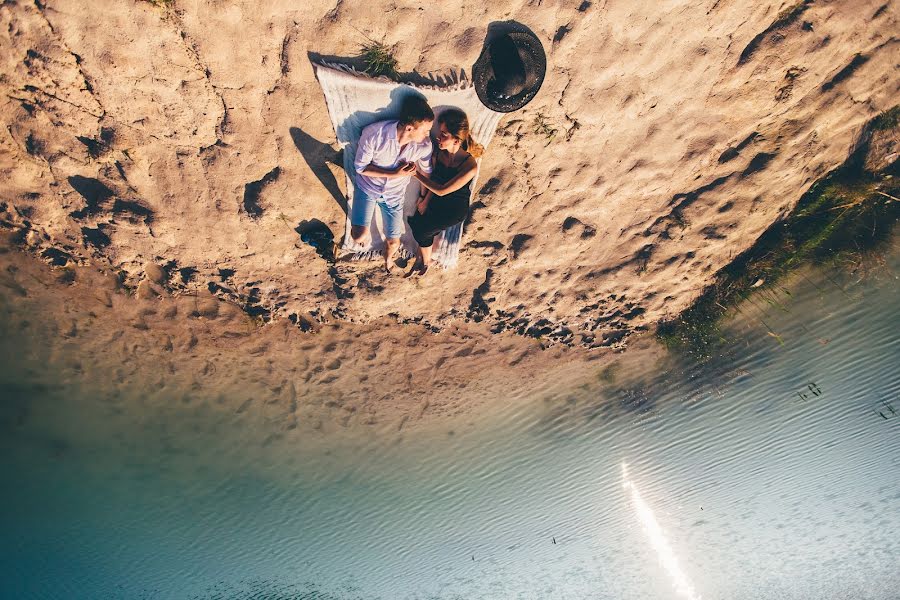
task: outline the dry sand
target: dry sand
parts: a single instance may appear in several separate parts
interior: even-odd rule
[[[257,380],[267,398],[360,389],[358,399],[332,407],[361,417],[384,403],[452,412],[469,402],[526,389],[549,371],[585,360],[581,350],[540,350],[554,340],[584,346],[622,347],[629,336],[687,308],[717,272],[795,204],[814,181],[846,160],[864,123],[897,102],[900,51],[896,2],[845,0],[802,3],[800,18],[780,27],[777,16],[792,3],[611,1],[472,3],[318,2],[207,2],[175,0],[170,6],[127,0],[12,2],[0,5],[2,214],[13,265],[20,249],[55,265],[78,265],[112,323],[100,335],[66,337],[66,311],[78,310],[73,327],[82,332],[89,297],[52,280],[40,308],[56,326],[43,333],[92,345],[86,351],[126,380],[139,375],[113,363],[145,348],[192,346],[193,358],[175,367],[186,386],[223,352],[248,356],[245,367],[229,367],[235,383]],[[546,45],[549,71],[540,95],[524,109],[504,117],[482,166],[482,183],[465,236],[458,269],[415,281],[381,274],[376,263],[330,265],[308,241],[343,235],[342,174],[336,164],[334,137],[309,54],[352,58],[368,36],[394,47],[401,71],[466,75],[480,52],[488,23],[510,19],[530,26]],[[99,271],[120,272],[132,295],[114,294],[93,281]],[[203,311],[211,313],[188,328],[166,312]],[[323,328],[313,350],[294,324]],[[165,377],[148,361],[140,377]],[[437,401],[419,398],[423,389],[440,390]],[[457,387],[478,378],[478,392]],[[246,313],[269,322],[258,328]]]

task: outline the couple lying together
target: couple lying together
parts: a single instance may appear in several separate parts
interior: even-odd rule
[[[422,276],[429,270],[433,248],[439,243],[436,239],[443,230],[464,221],[468,213],[472,182],[477,172],[476,160],[484,149],[472,140],[467,115],[459,109],[446,109],[438,118],[439,130],[434,151],[430,133],[436,117],[425,99],[419,96],[409,96],[403,102],[399,119],[377,122],[363,128],[355,158],[355,191],[350,216],[351,236],[356,243],[367,245],[371,240],[370,226],[376,206],[382,213],[386,238],[385,269],[390,273],[404,227],[404,201],[409,180],[414,177],[421,185],[415,211],[408,219],[410,229],[418,245],[416,260],[408,276]]]

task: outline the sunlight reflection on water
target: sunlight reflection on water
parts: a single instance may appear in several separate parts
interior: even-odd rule
[[[702,600],[695,593],[694,588],[687,576],[682,570],[672,549],[650,506],[643,500],[636,486],[629,477],[626,463],[622,462],[622,469],[623,487],[629,491],[634,508],[636,517],[642,526],[661,563],[673,581],[673,585],[678,595],[689,600]]]

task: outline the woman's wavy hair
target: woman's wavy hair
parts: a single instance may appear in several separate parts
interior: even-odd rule
[[[485,149],[471,137],[470,127],[468,119],[466,115],[462,110],[456,109],[447,109],[440,114],[438,118],[438,122],[444,124],[448,132],[462,142],[462,148],[468,152],[475,158],[481,157]]]

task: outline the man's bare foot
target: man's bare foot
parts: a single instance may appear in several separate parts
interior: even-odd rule
[[[385,260],[385,270],[388,274],[392,274],[393,270],[393,257],[386,257]]]
[[[351,245],[354,249],[365,248],[371,244],[372,238],[371,230],[367,227],[352,225],[350,232]]]

